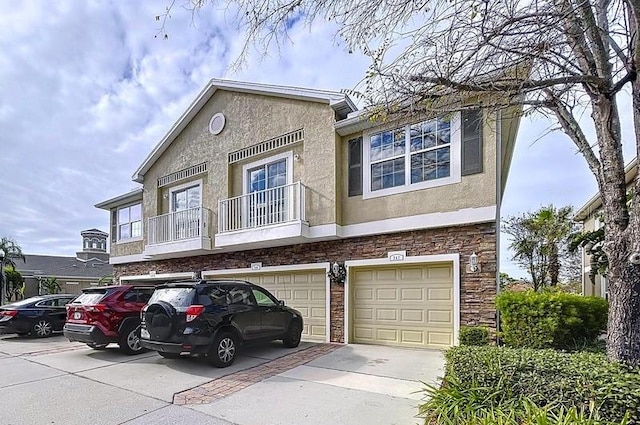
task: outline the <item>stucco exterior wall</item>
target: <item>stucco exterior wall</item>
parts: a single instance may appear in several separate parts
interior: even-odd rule
[[[209,160],[209,168],[202,190],[202,206],[213,211],[211,237],[217,230],[217,212],[219,200],[242,194],[242,165],[262,158],[292,150],[299,155],[299,160],[293,163],[294,182],[298,180],[309,187],[307,202],[307,219],[313,225],[335,223],[335,166],[333,162],[335,146],[334,112],[329,105],[325,104],[266,96],[218,90],[144,176],[144,200],[143,209],[145,242],[148,234],[146,218],[168,212],[168,203],[163,196],[171,187],[158,191],[157,178]],[[304,141],[258,157],[251,157],[230,167],[228,163],[228,153],[256,144],[304,127]],[[222,133],[216,136],[209,133],[208,127],[211,116],[221,111],[226,117],[226,124]],[[185,183],[181,180],[174,185]]]
[[[135,241],[111,243],[110,252],[111,257],[115,257],[124,256],[130,255],[141,254],[143,250],[144,244],[143,240],[135,240]],[[143,215],[143,221],[145,221],[145,217]]]
[[[483,127],[483,169],[482,173],[461,177],[461,181],[458,183],[367,199],[360,196],[348,197],[348,141],[363,134],[357,133],[342,137],[339,148],[342,180],[339,210],[342,219],[340,224],[346,225],[406,216],[453,211],[468,208],[473,208],[496,205],[496,121],[495,114],[485,112]],[[398,124],[386,124],[369,132],[374,132],[398,127]],[[363,138],[363,156],[367,154],[368,131]]]

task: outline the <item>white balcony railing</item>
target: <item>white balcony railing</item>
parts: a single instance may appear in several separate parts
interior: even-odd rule
[[[292,184],[255,192],[219,201],[218,220],[218,232],[222,233],[286,223],[294,221],[305,221],[305,201],[306,187],[298,182]]]
[[[148,245],[151,245],[203,237],[209,237],[209,226],[211,211],[206,208],[198,207],[174,212],[148,218]]]

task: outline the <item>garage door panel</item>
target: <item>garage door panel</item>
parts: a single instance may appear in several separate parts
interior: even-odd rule
[[[452,289],[446,288],[429,288],[427,294],[427,301],[447,301],[452,300]]]
[[[452,316],[452,312],[449,310],[429,310],[427,316],[429,322],[434,323],[439,323],[443,324],[452,325],[453,323]]]
[[[400,290],[401,296],[402,301],[424,301],[424,288],[404,288]]]
[[[420,347],[428,347],[439,348],[453,345],[453,276],[451,264],[416,265],[391,267],[387,266],[367,269],[354,269],[351,275],[353,302],[351,306],[353,338],[353,342]]]
[[[355,294],[355,298],[356,302],[358,301],[369,300],[373,300],[374,298],[374,293],[373,289],[356,289]]]
[[[380,309],[376,309],[376,320],[381,321],[397,321],[398,319],[398,310],[394,309],[384,309],[378,308]]]
[[[395,288],[380,288],[382,289],[377,289],[375,292],[375,296],[377,300],[386,301],[394,301],[398,299],[398,290]]]
[[[424,319],[424,310],[420,309],[401,309],[401,318],[403,322],[423,323]]]
[[[401,330],[401,341],[405,343],[424,345],[425,341],[425,332],[420,330]]]
[[[368,308],[356,308],[354,312],[355,318],[358,319],[365,321],[368,320],[373,320],[374,316],[374,309]]]
[[[238,279],[245,280],[265,288],[279,299],[284,301],[286,305],[299,311],[303,318],[303,339],[317,341],[326,341],[326,272],[322,269],[312,271],[304,271],[269,273],[263,273],[230,275],[222,277],[216,277],[216,279]]]

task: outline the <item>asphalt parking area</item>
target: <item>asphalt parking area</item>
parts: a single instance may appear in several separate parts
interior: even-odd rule
[[[70,343],[61,336],[40,340],[0,334],[0,398],[3,402],[0,411],[0,424],[178,424],[185,423],[214,424],[331,424],[338,423],[361,424],[417,424],[423,422],[414,416],[421,398],[422,382],[433,382],[441,375],[444,363],[442,352],[359,345],[315,344],[304,342],[296,349],[285,349],[277,341],[267,346],[247,348],[231,367],[218,370],[199,358],[165,359],[152,352],[130,357],[120,354],[115,345],[98,352],[78,343]]]

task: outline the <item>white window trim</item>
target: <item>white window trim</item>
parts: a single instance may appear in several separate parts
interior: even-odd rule
[[[425,181],[418,183],[411,183],[411,176],[410,161],[412,153],[409,148],[405,149],[405,185],[373,191],[371,189],[371,175],[370,142],[371,136],[382,131],[393,130],[399,126],[382,130],[380,128],[363,133],[363,199],[375,198],[385,196],[453,184],[461,182],[461,114],[458,112],[452,115],[450,123],[450,176],[448,177]],[[404,126],[406,130],[405,137],[409,137],[409,127],[416,123],[411,123]]]
[[[243,181],[243,194],[249,194],[249,186],[248,171],[254,168],[256,168],[272,162],[274,162],[282,159],[286,159],[287,185],[293,184],[293,151],[289,151],[287,152],[265,158],[248,164],[243,165],[242,169]]]
[[[116,212],[116,229],[117,233],[116,244],[134,242],[143,240],[144,234],[144,216],[143,205],[142,201],[138,201],[130,204],[117,207]],[[141,210],[141,218],[140,220],[142,229],[140,237],[120,238],[120,232],[119,211],[124,208],[128,208],[140,204]],[[128,222],[131,223],[131,221]]]
[[[169,190],[169,211],[174,213],[174,193],[187,189],[192,187],[199,186],[200,190],[200,194],[199,207],[202,207],[203,199],[203,180],[201,179],[196,180],[181,184],[177,186],[171,187]]]

